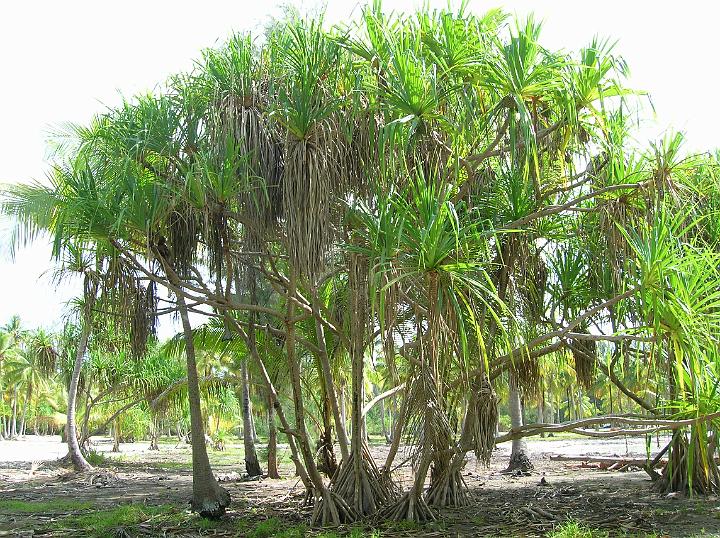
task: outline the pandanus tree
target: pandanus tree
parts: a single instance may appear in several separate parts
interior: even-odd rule
[[[523,462],[520,438],[543,429],[519,421],[519,398],[531,399],[543,384],[539,362],[571,356],[576,379],[589,387],[596,368],[597,341],[611,341],[621,355],[630,347],[673,342],[661,355],[675,364],[677,391],[665,401],[693,403],[709,388],[698,380],[714,360],[708,352],[695,364],[682,346],[708,327],[696,324],[679,325],[669,317],[681,295],[699,312],[712,312],[714,275],[677,269],[674,283],[655,276],[633,238],[666,207],[692,202],[703,222],[679,253],[692,267],[700,240],[705,257],[717,247],[716,227],[697,177],[709,177],[712,166],[683,161],[677,142],[669,141],[641,157],[628,150],[627,100],[634,96],[622,86],[626,67],[607,42],[595,40],[578,54],[557,53],[540,46],[540,26],[532,18],[509,25],[499,10],[479,17],[462,9],[387,16],[378,2],[366,7],[358,24],[328,29],[321,20],[288,19],[273,26],[262,42],[237,34],[219,49],[206,51],[194,71],[171,78],[162,92],[129,100],[73,132],[50,184],[7,188],[2,208],[20,219],[19,235],[50,231],[57,252],[78,249],[87,259],[87,315],[100,304],[131,305],[132,352],[141,352],[155,314],[178,313],[182,323],[193,440],[193,509],[213,518],[223,513],[230,499],[212,475],[204,442],[196,334],[189,313],[212,316],[222,341],[238,349],[242,380],[249,366],[283,427],[316,524],[349,522],[376,513],[393,519],[432,520],[434,508],[465,503],[461,470],[471,449],[486,462],[496,441],[518,440],[511,464]],[[365,368],[378,348],[394,384],[387,393],[402,398],[386,464],[378,467],[364,443]],[[328,484],[321,474],[307,421],[316,393],[321,394],[323,450],[330,451],[333,426],[342,461]],[[390,471],[402,437],[412,440],[414,473],[412,489],[399,493]],[[507,383],[514,410],[513,431],[495,440],[498,395]],[[351,365],[351,436],[346,428],[337,364]],[[157,306],[153,286],[165,287],[173,298]],[[281,402],[281,389],[291,394],[293,425]],[[277,363],[289,372],[287,388],[277,384]],[[88,339],[92,324],[83,322],[80,343]],[[607,264],[593,263],[598,253],[607,254]],[[76,364],[82,364],[83,346],[79,344]],[[623,386],[608,366],[610,381]]]

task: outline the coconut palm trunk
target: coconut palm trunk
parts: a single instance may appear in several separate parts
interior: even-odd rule
[[[511,471],[524,473],[528,473],[533,470],[533,466],[527,454],[527,444],[524,438],[518,438],[512,440],[512,448],[511,455],[507,471]],[[515,375],[511,371],[509,385],[509,400],[508,404],[512,430],[523,427],[522,405],[520,393]]]
[[[159,450],[159,438],[161,430],[159,420],[156,411],[150,406],[151,421],[150,428],[150,444],[148,450]]]
[[[68,391],[68,402],[67,415],[66,434],[69,453],[68,456],[74,468],[78,471],[87,471],[92,469],[91,465],[86,461],[80,449],[78,441],[76,419],[76,401],[79,381],[90,334],[90,323],[89,316],[85,316],[79,340],[77,345],[75,361]]]
[[[19,432],[21,437],[25,435],[26,427],[27,412],[28,410],[29,404],[32,398],[32,384],[28,384],[26,396],[24,401],[21,421],[20,432]]]
[[[247,364],[247,359],[243,358],[241,362],[242,396],[243,432],[243,436],[246,472],[249,477],[262,476],[262,470],[257,455],[253,433],[251,418],[249,379]]]
[[[272,395],[268,393],[267,404],[268,438],[268,444],[267,451],[268,455],[267,460],[267,472],[268,478],[275,479],[279,479],[280,477],[278,470],[277,455],[277,430],[275,422],[275,413]]]
[[[121,435],[119,419],[115,419],[112,426],[113,434],[113,443],[112,452],[116,453],[120,451],[120,437]]]
[[[193,476],[193,492],[191,502],[191,509],[203,517],[216,518],[222,515],[230,503],[230,494],[218,484],[212,472],[210,465],[205,442],[205,436],[201,406],[201,401],[193,337],[186,304],[182,295],[177,295],[177,302],[184,333],[187,369],[187,385],[191,424]]]
[[[17,436],[17,410],[18,388],[16,384],[13,392],[12,407],[11,427],[10,434],[10,439],[15,439]]]

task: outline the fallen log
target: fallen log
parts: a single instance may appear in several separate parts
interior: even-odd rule
[[[514,428],[505,434],[496,437],[495,442],[497,444],[525,437],[535,436],[541,433],[556,432],[570,432],[592,437],[613,437],[633,435],[637,436],[650,434],[665,430],[674,430],[701,422],[707,422],[720,418],[720,411],[691,419],[676,420],[657,418],[641,418],[618,415],[601,416],[558,424],[548,423],[540,423],[530,424]],[[589,430],[584,428],[614,423],[623,424],[633,426],[647,426],[643,428],[634,428],[616,429],[605,431]]]
[[[607,464],[609,466],[618,465],[619,467],[624,466],[633,466],[644,467],[650,463],[647,459],[597,456],[576,456],[554,455],[550,455],[550,461],[582,462]],[[668,461],[662,459],[661,460],[653,461],[654,466],[664,465]]]

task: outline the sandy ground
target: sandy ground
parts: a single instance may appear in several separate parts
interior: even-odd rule
[[[471,457],[463,473],[468,489],[468,504],[462,508],[441,510],[438,522],[405,529],[383,523],[377,524],[381,538],[414,536],[435,537],[505,536],[542,537],[567,520],[576,520],[589,527],[606,531],[612,536],[646,536],[661,537],[720,536],[720,503],[716,497],[690,498],[652,494],[650,481],[645,471],[612,472],[590,463],[551,461],[551,454],[645,457],[646,450],[644,438],[609,440],[569,438],[531,439],[527,445],[536,470],[528,477],[503,474],[511,450],[508,442],[497,449],[488,468],[480,465]],[[58,437],[34,438],[30,436],[22,441],[0,442],[0,500],[44,501],[63,500],[88,501],[99,510],[129,503],[177,506],[180,511],[187,503],[191,487],[190,447],[186,445],[163,444],[160,451],[149,452],[147,443],[121,444],[122,451],[91,475],[77,475],[59,467],[51,461],[66,452]],[[125,536],[199,536],[253,536],[237,529],[275,517],[290,525],[308,521],[309,510],[301,507],[302,490],[287,463],[281,470],[284,479],[247,482],[238,479],[243,464],[238,450],[210,454],[217,475],[233,479],[224,483],[234,502],[219,527],[207,531],[178,527],[144,530],[144,534],[125,529]],[[61,531],[48,530],[48,522],[65,516],[54,514],[31,514],[0,510],[0,535],[55,536],[86,536],[65,529]],[[395,480],[407,488],[410,477],[409,466],[405,465],[393,473]],[[385,445],[372,446],[373,457],[380,463],[388,451]],[[105,453],[113,446],[108,439],[96,439],[94,448]],[[406,455],[402,449],[395,462],[402,462]],[[652,452],[659,450],[653,439]]]
[[[528,452],[531,458],[541,457],[551,454],[559,454],[570,456],[592,455],[597,456],[631,456],[641,458],[646,456],[645,438],[633,437],[614,439],[578,438],[561,438],[527,439]],[[60,436],[38,436],[28,435],[22,440],[10,441],[0,440],[0,462],[32,462],[53,461],[67,454],[66,445],[61,442]],[[120,445],[120,453],[112,454],[112,439],[100,437],[92,437],[93,449],[112,457],[144,454],[149,446],[149,442],[125,443]],[[496,454],[501,457],[510,454],[510,442],[497,446]],[[654,437],[650,453],[655,453],[660,449]],[[665,446],[666,438],[660,436],[660,447]]]

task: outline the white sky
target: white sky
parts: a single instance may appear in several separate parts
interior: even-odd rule
[[[261,28],[271,15],[280,15],[279,5],[294,4],[305,10],[317,7],[319,1],[208,1],[128,0],[121,2],[86,0],[5,2],[0,19],[0,161],[0,182],[20,182],[44,177],[47,133],[53,126],[66,122],[84,123],[106,106],[118,105],[121,96],[149,90],[172,73],[188,69],[202,48],[211,46],[234,31]],[[658,123],[647,125],[642,134],[653,137],[668,125],[686,132],[690,149],[704,150],[720,147],[720,108],[714,103],[718,85],[717,38],[720,3],[697,0],[682,1],[608,0],[599,3],[561,0],[473,1],[469,8],[480,13],[495,6],[523,16],[531,11],[544,22],[542,44],[551,49],[577,50],[597,34],[619,40],[617,50],[631,66],[631,87],[651,92]],[[27,327],[56,327],[65,302],[76,290],[66,286],[56,291],[42,274],[49,266],[49,245],[36,244],[19,252],[14,262],[8,257],[0,235],[0,326],[13,314],[19,314]],[[357,0],[328,0],[327,22],[347,21],[359,9]],[[415,0],[384,0],[386,10],[409,10],[422,3]],[[446,7],[447,1],[430,1],[431,6]],[[170,324],[164,324],[164,336],[174,331]]]

